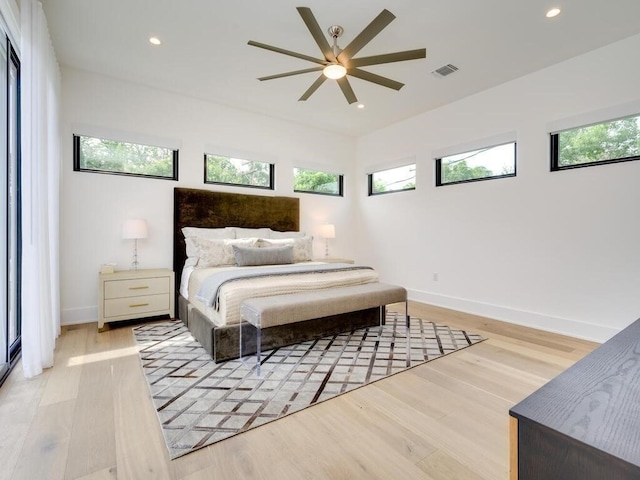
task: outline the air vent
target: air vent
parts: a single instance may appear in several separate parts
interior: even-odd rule
[[[451,64],[447,64],[447,65],[441,67],[431,72],[434,76],[441,78],[451,74],[457,71],[458,71],[458,67],[455,66]]]

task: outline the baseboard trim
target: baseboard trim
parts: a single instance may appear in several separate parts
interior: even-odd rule
[[[454,297],[408,289],[409,300],[482,316],[515,324],[591,341],[603,343],[621,330],[610,327],[563,318],[550,316],[534,312],[525,311]]]
[[[449,296],[416,290],[408,289],[408,296],[409,300],[482,316],[515,324],[591,341],[603,343],[618,333],[621,330],[610,327],[531,312]],[[98,313],[97,306],[62,310],[61,315],[61,325],[75,325],[93,322],[97,322]]]
[[[61,326],[70,325],[74,325],[97,322],[98,315],[98,311],[97,307],[91,307],[68,309],[63,309],[61,312]]]

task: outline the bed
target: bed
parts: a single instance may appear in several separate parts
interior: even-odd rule
[[[241,300],[254,297],[373,282],[378,280],[376,272],[368,267],[355,265],[331,265],[310,261],[308,254],[310,248],[309,237],[299,231],[299,198],[288,197],[239,194],[196,189],[174,188],[174,270],[176,275],[178,316],[216,362],[237,358],[239,354],[240,321],[239,312]],[[378,309],[373,308],[356,312],[271,328],[262,339],[263,349],[269,349],[327,335],[378,324],[379,320]],[[270,250],[276,255],[294,255],[295,263],[288,265],[272,265],[250,264],[241,267],[222,265],[216,255],[211,264],[207,263],[208,258],[205,253],[198,265],[193,265],[194,248],[209,248],[212,243],[217,246],[224,243],[225,250],[250,256]],[[203,296],[204,282],[211,282],[211,277],[234,275],[237,269],[248,277],[220,283],[212,300]],[[215,235],[211,240],[202,239],[203,232]],[[268,277],[262,277],[262,269],[268,270]],[[313,274],[306,273],[308,269],[314,270]],[[231,250],[229,244],[236,245]]]

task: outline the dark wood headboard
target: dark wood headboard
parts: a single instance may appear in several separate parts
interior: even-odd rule
[[[279,231],[299,231],[299,198],[289,197],[252,195],[183,188],[174,188],[173,269],[176,277],[176,286],[178,290],[184,264],[186,260],[186,248],[184,238],[181,229],[186,226],[210,228],[218,228],[230,226],[249,228],[257,228],[266,227]]]

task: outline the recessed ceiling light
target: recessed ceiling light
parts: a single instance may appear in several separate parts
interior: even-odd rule
[[[157,37],[153,36],[149,38],[149,42],[152,44],[157,46],[162,44],[162,41]]]
[[[365,107],[365,105],[361,103],[360,102],[357,106],[358,109],[364,109]]]
[[[558,8],[553,8],[549,10],[548,10],[546,14],[547,19],[548,18],[552,18],[555,17],[560,14],[561,10]]]

